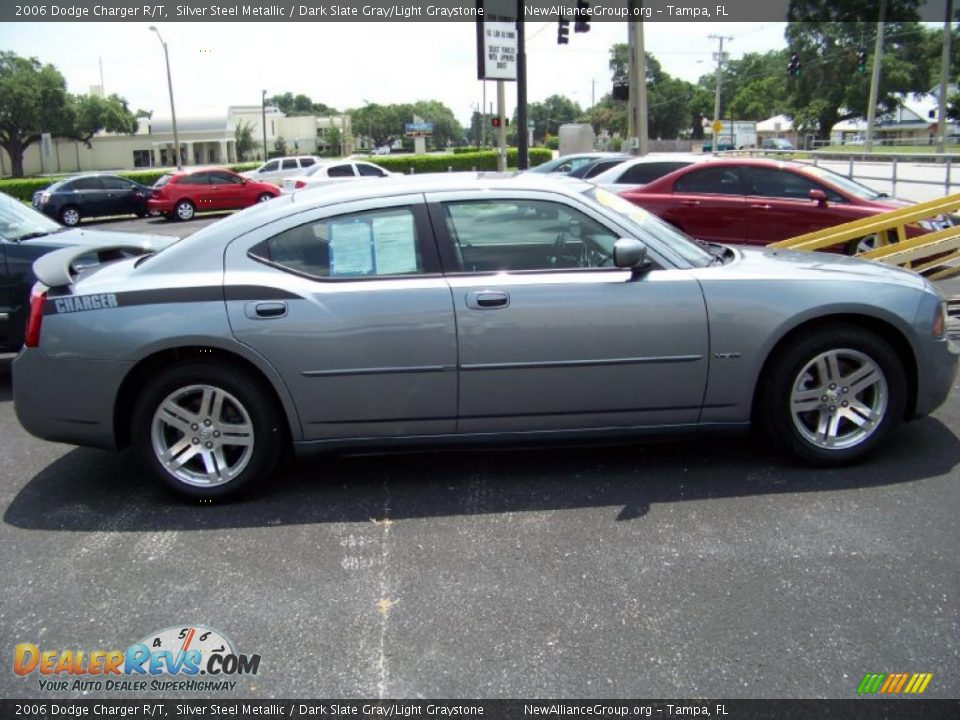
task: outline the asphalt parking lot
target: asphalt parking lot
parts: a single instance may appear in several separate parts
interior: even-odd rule
[[[195,505],[171,496],[145,477],[134,456],[46,443],[28,436],[15,420],[8,360],[0,362],[0,626],[0,649],[31,641],[46,649],[121,649],[163,628],[199,624],[222,630],[241,652],[263,656],[258,675],[238,676],[234,697],[468,697],[854,697],[865,672],[933,672],[925,697],[960,697],[960,523],[960,439],[960,385],[936,415],[906,425],[866,465],[824,471],[790,464],[753,437],[698,438],[640,445],[567,446],[285,460],[275,479],[238,503]],[[0,673],[0,698],[81,698],[81,691],[43,693],[35,675],[23,679],[8,671]],[[208,219],[186,223],[126,219],[99,226],[188,234]],[[92,692],[89,697],[142,697],[144,693]]]

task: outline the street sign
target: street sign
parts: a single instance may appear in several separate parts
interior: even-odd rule
[[[431,122],[420,122],[405,123],[405,133],[407,136],[418,137],[424,137],[433,134],[434,124]]]
[[[724,125],[722,121],[718,120],[714,120],[711,126],[712,131],[715,133],[720,133],[723,129]]]
[[[517,77],[517,30],[515,22],[482,22],[482,46],[481,50],[483,63],[480,69],[480,79],[495,80],[508,80],[515,81]]]

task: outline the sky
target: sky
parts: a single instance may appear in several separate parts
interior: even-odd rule
[[[385,104],[435,99],[444,102],[464,125],[483,98],[483,83],[476,79],[475,24],[461,22],[386,22],[248,23],[182,22],[157,25],[169,49],[177,117],[224,114],[229,105],[260,105],[261,92],[303,94],[340,110],[362,106],[366,102]],[[126,98],[132,111],[141,108],[169,117],[169,103],[162,46],[147,23],[0,23],[0,48],[56,65],[66,79],[70,93],[84,93],[101,82],[101,59],[105,91]],[[628,38],[626,23],[594,21],[590,33],[570,33],[570,45],[556,45],[556,22],[527,23],[528,102],[538,101],[556,93],[567,96],[585,108],[610,90],[609,47]],[[783,23],[669,23],[645,23],[645,45],[669,74],[692,82],[715,69],[716,42],[707,36],[719,32],[734,39],[724,44],[731,57],[785,47]],[[516,96],[515,84],[507,82],[507,116],[512,114]],[[487,105],[496,100],[496,82],[487,82]]]

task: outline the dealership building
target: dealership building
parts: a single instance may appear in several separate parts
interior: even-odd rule
[[[225,165],[239,162],[236,149],[236,129],[241,126],[250,127],[254,143],[251,160],[263,158],[264,119],[268,150],[272,152],[277,141],[283,139],[289,154],[319,154],[330,150],[344,156],[354,151],[350,115],[318,116],[287,116],[277,108],[268,106],[265,111],[260,105],[229,106],[224,114],[200,116],[177,116],[177,131],[183,165]],[[24,154],[24,171],[25,175],[117,170],[175,166],[173,125],[169,117],[140,118],[137,132],[133,134],[98,133],[90,141],[90,147],[81,141],[52,137],[50,141],[31,145]],[[10,176],[12,166],[8,154],[0,148],[0,176]],[[330,127],[339,130],[340,147],[329,148],[326,138]]]

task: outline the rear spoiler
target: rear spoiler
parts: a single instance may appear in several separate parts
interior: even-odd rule
[[[33,273],[40,282],[51,288],[66,286],[71,284],[79,271],[73,264],[81,257],[92,255],[96,256],[98,264],[149,254],[159,250],[148,239],[140,243],[134,242],[96,246],[74,246],[63,248],[41,256],[33,263]]]

